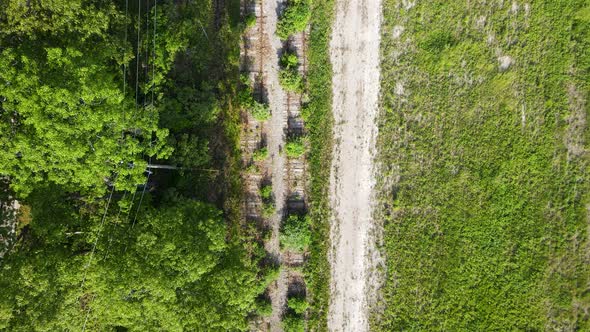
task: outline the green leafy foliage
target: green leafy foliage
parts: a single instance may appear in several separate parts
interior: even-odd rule
[[[285,317],[282,322],[282,326],[284,331],[287,332],[304,332],[305,330],[305,322],[303,317],[299,315],[294,315],[292,314]]]
[[[279,81],[281,85],[286,91],[299,93],[303,91],[303,77],[299,74],[298,69],[299,64],[296,53],[286,52],[280,57],[280,63],[281,69],[279,72]]]
[[[282,14],[277,23],[276,35],[283,40],[287,40],[289,36],[295,33],[304,31],[309,21],[311,14],[311,0],[292,0],[288,2],[288,6]]]
[[[307,317],[308,330],[322,331],[327,330],[327,316],[329,301],[329,291],[330,270],[328,258],[330,215],[328,196],[332,147],[332,141],[331,130],[333,123],[331,104],[332,97],[331,92],[332,70],[329,51],[329,45],[331,37],[331,27],[334,17],[334,0],[325,0],[312,2],[311,24],[308,54],[308,74],[307,74],[309,101],[305,108],[307,116],[305,126],[308,133],[310,151],[308,158],[310,181],[309,199],[313,202],[310,207],[309,218],[312,231],[311,236],[310,255],[305,267],[307,296],[310,300],[310,306]]]
[[[136,52],[124,38],[125,18],[113,3],[92,4],[81,1],[26,2],[8,0],[0,4],[5,15],[0,20],[0,42],[2,49],[0,59],[0,92],[2,107],[0,130],[5,133],[0,140],[0,174],[11,177],[11,186],[22,196],[26,196],[38,182],[50,182],[93,195],[101,195],[104,191],[104,181],[109,177],[122,189],[130,189],[143,182],[145,166],[144,157],[167,158],[172,150],[164,146],[169,131],[158,127],[159,109],[156,102],[158,98],[152,99],[147,107],[137,107],[135,101],[147,103],[147,93],[158,92],[177,52],[183,48],[183,39],[165,28],[160,30],[161,37],[155,45],[156,59],[151,65],[150,79],[141,72],[139,77],[127,71],[127,82],[137,81],[139,85],[138,96],[130,95],[122,87],[121,64],[131,68],[139,61],[146,63],[147,59],[132,57]],[[160,10],[158,22],[167,27],[167,10]],[[140,42],[137,52],[141,53],[153,44]],[[117,171],[118,177],[110,176]]]
[[[80,329],[88,309],[90,313],[87,329],[102,330],[115,326],[142,329],[150,329],[156,326],[165,330],[247,329],[245,316],[252,308],[259,289],[265,282],[256,278],[254,267],[248,264],[240,247],[226,241],[226,227],[221,218],[221,212],[210,205],[182,198],[172,205],[144,209],[133,228],[119,225],[115,215],[109,215],[106,229],[99,241],[91,266],[84,267],[89,261],[88,255],[98,223],[86,230],[85,218],[100,218],[90,215],[80,218],[77,210],[64,195],[59,194],[58,188],[49,188],[42,192],[34,192],[30,197],[33,218],[26,242],[20,244],[19,250],[4,261],[0,280],[3,290],[0,300],[2,311],[18,314],[4,316],[2,323],[12,331],[51,330],[71,330]],[[89,236],[67,235],[78,229]],[[146,320],[144,314],[148,309],[151,317]],[[81,281],[85,278],[84,287],[80,287]]]
[[[286,154],[288,158],[298,158],[304,155],[306,151],[305,142],[304,138],[302,137],[298,137],[294,138],[291,138],[287,143],[285,146]]]
[[[261,122],[265,121],[269,119],[271,115],[270,108],[268,105],[262,103],[256,102],[255,102],[251,108],[251,112],[253,116],[256,120]]]
[[[292,310],[297,314],[304,314],[307,309],[308,309],[309,305],[309,304],[305,298],[306,297],[292,297],[288,298],[288,308]]]
[[[258,260],[261,251],[239,225],[240,219],[239,117],[235,107],[239,50],[238,3],[226,3],[217,15],[212,2],[202,0],[190,2],[158,1],[156,53],[152,58],[152,36],[145,34],[144,22],[152,32],[154,8],[141,7],[141,17],[123,15],[121,1],[14,1],[0,1],[0,70],[0,130],[8,135],[0,135],[0,178],[9,180],[31,210],[31,224],[19,226],[19,242],[0,264],[0,329],[10,331],[80,331],[86,319],[87,331],[248,331],[247,316],[255,310],[255,300],[276,272],[271,268],[260,271]],[[171,156],[171,162],[182,166],[220,168],[224,176],[208,177],[201,172],[154,172],[144,194],[131,195],[144,180],[145,159]],[[117,184],[103,224],[102,219],[107,200],[103,195],[106,181]],[[217,202],[224,211],[194,198]],[[136,47],[137,26],[142,26],[138,51]],[[128,68],[123,91],[122,65]],[[135,96],[133,85],[137,77],[139,94]],[[140,67],[138,78],[131,68]],[[164,142],[176,149],[173,154]]]
[[[311,240],[311,232],[309,228],[309,216],[289,215],[282,226],[280,237],[280,243],[282,248],[293,251],[300,252],[306,251],[310,244]]]
[[[253,160],[256,162],[261,162],[267,159],[268,155],[268,149],[265,147],[264,147],[254,151],[253,156]]]
[[[256,302],[256,312],[259,316],[266,317],[270,317],[272,314],[272,305],[269,298],[264,298],[262,299],[258,299]]]
[[[270,200],[272,197],[272,186],[270,185],[264,185],[260,190],[260,194],[262,199],[265,200]]]
[[[491,6],[482,2],[436,1],[418,3],[408,11],[396,0],[385,0],[382,45],[382,116],[379,123],[378,156],[384,172],[377,182],[382,210],[379,216],[384,222],[384,247],[387,262],[382,316],[373,318],[373,329],[377,331],[590,330],[590,318],[578,308],[590,308],[590,298],[583,293],[590,280],[587,252],[588,230],[588,127],[579,120],[588,114],[590,24],[579,17],[590,10],[587,0],[541,0],[527,5],[519,1],[497,3]],[[404,26],[403,34],[391,33]]]
[[[242,76],[239,95],[240,105],[245,108],[249,110],[254,118],[258,121],[264,122],[269,119],[271,115],[270,109],[268,105],[255,100],[253,94],[253,90],[250,84],[248,76]]]
[[[272,201],[265,201],[264,203],[263,201],[262,211],[262,215],[264,218],[268,218],[272,217],[275,213],[276,212],[275,209],[276,206],[274,202]]]
[[[245,24],[246,28],[251,28],[255,26],[256,24],[256,18],[255,14],[251,13],[247,15],[246,15],[244,19]]]

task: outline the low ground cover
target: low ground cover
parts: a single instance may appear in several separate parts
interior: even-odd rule
[[[383,298],[373,317],[375,330],[437,330],[460,331],[509,330],[585,330],[590,328],[588,284],[590,280],[588,249],[588,134],[587,125],[590,64],[590,6],[583,0],[519,1],[486,3],[479,1],[440,1],[420,2],[411,7],[407,1],[385,0],[382,35],[382,108],[378,144],[382,176],[378,178],[380,219],[384,221],[384,250],[387,260]]]

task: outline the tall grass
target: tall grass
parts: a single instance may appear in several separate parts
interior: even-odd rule
[[[588,131],[587,126],[590,59],[590,5],[582,0],[509,1],[490,3],[454,0],[419,2],[411,9],[398,0],[385,0],[382,46],[382,110],[378,143],[379,158],[384,174],[378,179],[387,263],[381,313],[373,315],[373,329],[385,331],[589,330],[590,292],[590,259],[588,255]]]

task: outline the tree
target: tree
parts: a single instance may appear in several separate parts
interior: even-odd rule
[[[112,329],[117,326],[135,330],[148,330],[157,329],[169,331],[196,330],[247,330],[246,316],[254,309],[255,298],[264,290],[268,277],[257,273],[259,269],[247,256],[238,240],[234,243],[226,240],[226,226],[219,210],[208,204],[182,198],[157,209],[150,207],[141,210],[133,228],[121,222],[115,213],[109,214],[102,237],[98,238],[96,251],[91,262],[88,254],[96,238],[98,223],[92,223],[89,230],[86,218],[94,219],[102,217],[94,215],[81,217],[72,201],[59,194],[58,188],[52,187],[43,192],[34,192],[29,196],[33,217],[30,234],[14,253],[3,262],[0,278],[0,325],[11,331],[53,330],[80,330],[88,314],[87,331],[100,331]],[[52,231],[56,219],[61,219],[67,223],[61,232]],[[73,237],[65,234],[76,230],[84,230],[84,235]]]
[[[145,166],[144,156],[166,157],[170,151],[164,147],[167,130],[158,128],[158,110],[152,106],[144,108],[135,105],[135,96],[128,96],[123,92],[120,66],[130,61],[129,48],[122,38],[125,20],[112,3],[106,2],[97,5],[79,1],[26,2],[10,0],[2,2],[3,14],[0,19],[0,128],[4,134],[0,139],[0,173],[10,177],[12,187],[22,196],[26,196],[37,183],[49,182],[65,186],[69,191],[90,191],[100,195],[104,190],[106,181],[118,183],[120,189],[130,189],[143,181]]]

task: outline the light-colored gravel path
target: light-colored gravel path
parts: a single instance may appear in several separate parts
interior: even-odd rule
[[[371,264],[368,258],[374,248],[374,242],[370,236],[372,228],[372,204],[374,180],[373,165],[375,139],[377,133],[376,120],[380,82],[379,59],[381,8],[381,0],[336,0],[336,14],[330,47],[331,57],[334,72],[332,82],[333,93],[334,135],[335,141],[330,182],[330,200],[333,213],[331,224],[331,241],[332,245],[330,253],[331,273],[331,299],[328,320],[329,331],[348,331],[361,332],[368,331],[368,309],[367,298],[370,292],[367,282]]]

